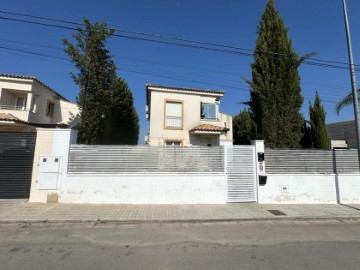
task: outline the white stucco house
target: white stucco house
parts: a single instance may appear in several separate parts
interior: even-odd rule
[[[146,110],[147,118],[149,121],[149,131],[148,135],[145,139],[145,143],[151,146],[164,146],[168,145],[189,146],[208,146],[233,145],[232,126],[232,116],[220,112],[220,102],[225,92],[212,90],[177,87],[154,85],[148,84],[146,87],[146,97],[147,103]]]
[[[79,112],[76,104],[70,102],[60,94],[33,76],[25,76],[6,74],[0,74],[0,131],[35,131],[35,127],[50,127],[65,126],[68,124],[71,113],[75,115]]]

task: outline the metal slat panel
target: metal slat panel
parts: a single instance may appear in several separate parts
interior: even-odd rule
[[[245,202],[256,201],[256,196],[255,192],[256,188],[255,156],[255,151],[254,146],[230,146],[226,148],[226,168],[228,191],[228,202]]]
[[[30,132],[18,133],[20,132],[0,132],[0,199],[11,198],[28,198],[30,191],[32,169],[36,137],[36,133]]]
[[[302,174],[311,173],[309,174],[317,173],[321,174],[342,173],[354,173],[359,172],[358,163],[357,150],[326,150],[304,149],[265,149],[266,170],[267,174]]]
[[[109,174],[164,173],[197,173],[218,174],[224,172],[224,160],[222,147],[159,147],[137,146],[127,146],[71,145],[68,165],[68,173],[77,174]]]
[[[334,161],[337,174],[338,173],[350,173],[359,172],[359,170],[357,150],[353,149],[349,150],[339,150],[341,149],[334,151]]]

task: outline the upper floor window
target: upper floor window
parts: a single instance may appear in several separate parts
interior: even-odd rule
[[[165,106],[165,128],[175,128],[180,129],[182,128],[183,118],[183,106],[182,102],[176,101],[166,101]]]
[[[46,115],[52,117],[53,117],[54,109],[54,103],[48,100],[46,110]]]
[[[217,119],[216,114],[216,104],[210,103],[201,103],[201,119],[210,120],[215,120]]]
[[[30,110],[34,113],[38,112],[37,111],[37,97],[35,96],[33,96],[31,105],[31,109]]]
[[[25,110],[26,104],[26,98],[24,97],[17,97],[16,100],[15,109],[18,110]]]

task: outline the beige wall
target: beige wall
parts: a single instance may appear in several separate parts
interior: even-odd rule
[[[233,139],[232,122],[232,116],[227,114],[221,113],[219,113],[219,118],[221,123],[226,123],[226,127],[230,129],[226,134],[222,134],[220,137],[221,142],[222,141],[231,142],[232,145]]]
[[[77,135],[76,131],[68,129],[46,129],[38,128],[34,156],[32,176],[30,195],[29,202],[56,202],[58,198],[57,190],[60,188],[61,182],[61,177],[63,176],[62,167],[66,171],[68,159],[69,149],[70,144],[76,143],[76,139]],[[39,189],[38,185],[39,177],[39,163],[40,157],[45,157],[57,157],[60,159],[59,176],[57,184],[57,188],[53,189]],[[47,176],[44,180],[48,181]]]
[[[28,121],[30,123],[51,124],[68,123],[70,112],[76,114],[79,112],[76,104],[65,101],[61,99],[54,93],[44,86],[35,81],[23,79],[22,80],[14,78],[0,78],[0,87],[1,93],[0,100],[0,104],[4,104],[15,105],[15,100],[17,96],[23,96],[27,98],[27,111],[9,110],[0,110],[0,112],[10,113],[24,121]],[[54,111],[53,116],[46,115],[46,111],[48,102],[49,101],[54,103]]]
[[[48,90],[48,89],[41,85],[37,83],[33,85],[32,90],[32,95],[35,99],[35,104],[34,104],[32,99],[32,102],[31,107],[36,109],[37,110],[33,109],[33,113],[30,115],[29,122],[36,123],[51,124],[55,124],[53,120],[53,119],[55,115],[55,111],[56,107],[54,107],[54,112],[53,117],[49,116],[51,115],[46,115],[46,111],[48,102],[49,101],[54,103],[54,106],[58,103],[56,95]]]
[[[208,123],[214,125],[224,127],[224,122],[228,128],[232,129],[232,123],[231,116],[219,113],[217,121],[201,120],[200,117],[200,102],[211,103],[215,103],[216,96],[202,95],[197,94],[164,92],[153,90],[151,90],[150,120],[149,139],[149,145],[154,146],[160,146],[165,145],[165,141],[181,141],[183,146],[198,145],[201,139],[196,137],[197,135],[190,135],[189,131],[199,125]],[[169,129],[164,128],[165,102],[167,100],[183,101],[183,127],[181,130]],[[230,130],[227,135],[221,135],[220,140],[228,140],[232,142],[232,130]],[[216,140],[213,138],[206,139],[202,137],[202,139],[214,145]]]
[[[29,202],[46,202],[48,193],[47,191],[37,189],[38,175],[38,170],[39,160],[40,156],[51,156],[53,147],[53,139],[54,133],[52,129],[37,129],[36,147],[35,148],[33,164],[32,179],[31,184],[30,197]]]
[[[1,94],[0,105],[15,106],[16,104],[16,98],[18,97],[22,97],[26,98],[28,96],[25,94],[23,94],[11,92],[9,90],[5,89],[3,89]]]
[[[67,124],[69,121],[71,112],[74,116],[77,115],[79,113],[79,109],[77,105],[77,104],[65,101],[66,100],[60,100],[60,104],[59,109],[60,107],[60,111],[59,114],[56,110],[56,115],[60,115],[61,119],[61,121],[57,120],[58,122],[56,123],[62,123]]]

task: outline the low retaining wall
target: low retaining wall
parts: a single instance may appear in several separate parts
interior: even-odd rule
[[[136,204],[222,204],[226,203],[226,187],[225,176],[217,176],[211,175],[207,176],[195,175],[181,175],[177,176],[171,175],[149,175],[137,176],[133,175],[115,176],[77,176],[67,175],[62,179],[60,188],[57,192],[59,202],[70,203],[113,203]]]
[[[271,174],[273,175],[268,175],[267,184],[263,186],[258,186],[258,202],[265,204],[324,204],[331,204],[340,203],[353,204],[360,203],[360,174],[342,174],[338,175],[334,174],[295,174],[289,175],[281,174]]]

